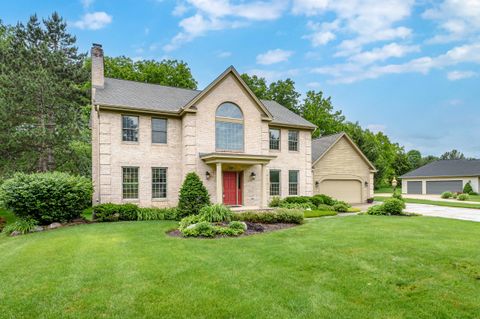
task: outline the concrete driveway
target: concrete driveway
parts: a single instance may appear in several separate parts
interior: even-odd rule
[[[438,217],[465,220],[480,222],[480,209],[461,208],[430,205],[420,204],[415,204],[407,203],[405,211],[408,212],[417,213],[426,216]]]

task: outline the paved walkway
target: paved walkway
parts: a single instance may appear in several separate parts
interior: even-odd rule
[[[461,208],[440,206],[420,204],[413,204],[407,203],[405,211],[420,214],[424,216],[429,216],[446,218],[463,220],[467,220],[471,221],[480,222],[480,209]]]
[[[415,199],[419,199],[436,201],[440,201],[462,203],[476,204],[480,204],[480,202],[470,201],[459,201],[455,199],[444,199],[439,196],[441,195],[437,195],[429,194],[431,195],[415,194],[402,194],[402,197],[406,198]],[[391,197],[392,195],[393,194],[383,193],[376,193],[373,195],[383,197]]]

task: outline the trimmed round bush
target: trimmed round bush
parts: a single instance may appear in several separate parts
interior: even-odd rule
[[[197,174],[194,172],[192,172],[187,174],[184,181],[179,193],[179,198],[178,209],[179,217],[184,217],[190,215],[194,215],[198,214],[201,208],[210,204],[210,195]]]
[[[215,222],[230,221],[231,219],[232,214],[231,209],[221,204],[214,204],[216,205],[206,206],[202,208],[201,209],[199,214],[202,220],[210,222]]]
[[[321,203],[332,206],[336,203],[334,199],[331,197],[327,195],[323,194],[318,194],[312,197],[315,198],[315,201],[321,201]],[[318,203],[317,207],[319,205]]]
[[[325,211],[334,211],[334,207],[329,205],[324,204],[320,204],[319,206],[318,204],[318,210]]]
[[[469,199],[469,196],[466,194],[460,194],[457,196],[457,200],[461,201],[465,201]]]
[[[6,180],[0,187],[0,200],[4,203],[5,207],[11,210],[17,217],[25,219],[32,219],[42,224],[46,224],[54,222],[64,222],[79,218],[83,210],[87,208],[91,205],[92,194],[93,190],[91,181],[85,177],[77,176],[73,176],[66,173],[56,172],[51,173],[37,173],[31,174],[17,173],[11,178]]]
[[[447,192],[443,192],[441,195],[441,198],[446,199],[452,198],[453,196],[452,192],[446,191]]]
[[[386,214],[395,215],[401,215],[405,207],[405,203],[402,201],[398,199],[394,198],[390,198],[390,199],[385,200],[382,206]]]
[[[337,212],[347,212],[349,207],[344,203],[339,202],[334,205],[333,204],[333,209]]]
[[[298,204],[311,203],[310,197],[306,196],[289,196],[284,199],[284,202],[289,203],[296,203]]]
[[[401,192],[396,191],[392,194],[392,198],[398,199],[402,201],[404,201],[403,196],[402,198]]]
[[[94,220],[101,222],[127,221],[132,221],[138,219],[138,215],[140,208],[135,204],[131,203],[121,204],[105,203],[93,207],[93,216]]]
[[[386,215],[386,213],[383,208],[383,205],[376,205],[368,208],[367,213],[369,215]]]

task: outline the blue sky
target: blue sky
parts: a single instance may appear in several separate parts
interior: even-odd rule
[[[234,65],[239,71],[264,76],[270,81],[290,77],[296,82],[298,90],[303,93],[310,89],[320,90],[332,97],[335,107],[342,110],[350,121],[357,121],[375,131],[381,130],[407,149],[418,149],[424,154],[438,155],[455,147],[469,156],[480,158],[480,0],[442,0],[438,1],[418,0],[280,0],[246,1],[224,0],[170,0],[102,1],[98,0],[46,1],[27,1],[17,0],[0,2],[0,19],[10,24],[26,20],[33,12],[43,18],[57,10],[69,23],[70,31],[77,36],[78,44],[82,51],[88,51],[92,42],[102,43],[106,54],[112,56],[124,55],[138,59],[158,59],[169,58],[182,59],[189,64],[200,88],[204,87],[229,65]]]

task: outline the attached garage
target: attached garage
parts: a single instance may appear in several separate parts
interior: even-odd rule
[[[408,181],[407,184],[407,193],[410,194],[422,194],[422,181]]]
[[[430,163],[415,170],[398,177],[402,179],[402,191],[407,194],[439,195],[446,191],[455,192],[462,192],[466,184],[470,183],[474,192],[479,192],[480,188],[480,160],[441,160]]]
[[[374,167],[346,133],[341,133],[323,137],[312,140],[313,194],[324,194],[349,203],[362,203],[367,201],[367,199],[373,197],[373,175],[376,170]]]
[[[331,180],[325,180],[321,182],[320,187],[322,193],[337,199],[350,203],[362,203],[362,186],[360,181],[356,180]]]

